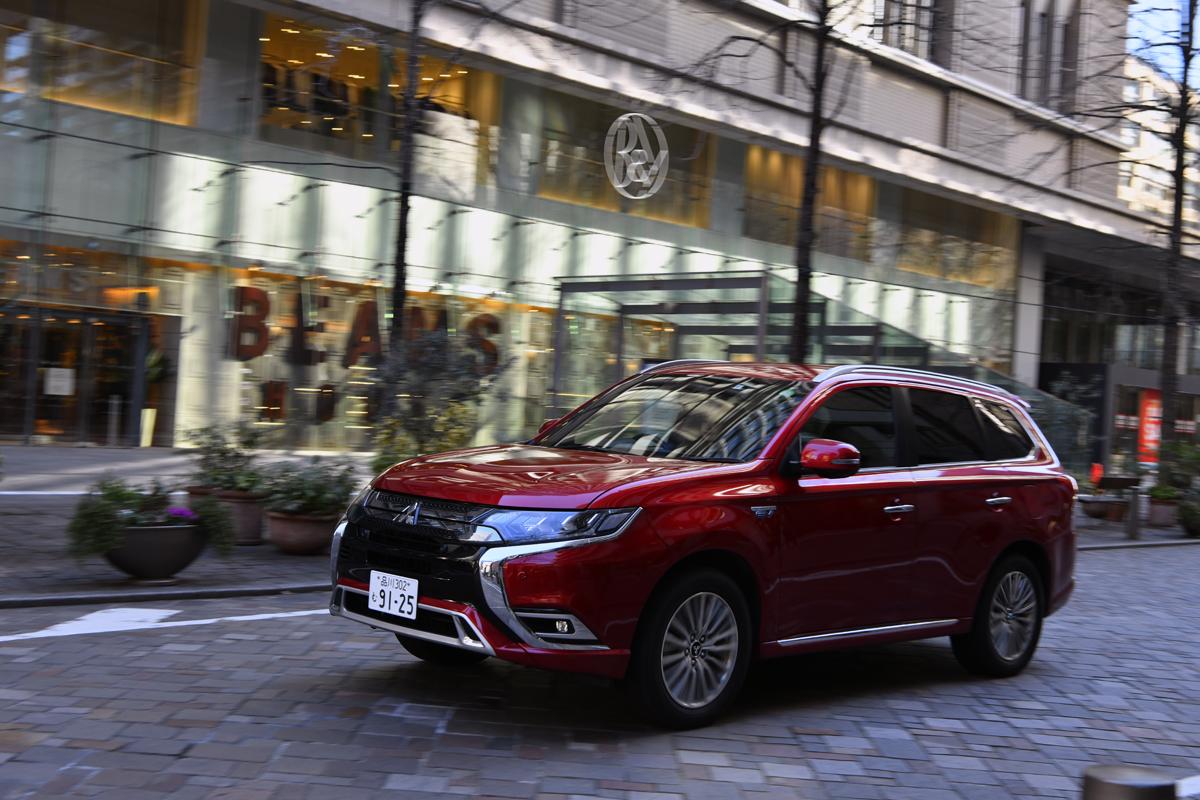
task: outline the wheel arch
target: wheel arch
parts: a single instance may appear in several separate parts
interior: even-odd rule
[[[657,581],[647,601],[647,605],[654,601],[665,586],[676,577],[688,572],[701,569],[711,569],[724,574],[733,580],[742,591],[750,611],[755,652],[761,639],[762,617],[762,596],[758,578],[752,566],[743,556],[731,550],[718,547],[712,547],[689,554],[673,564]]]
[[[1048,554],[1043,546],[1032,540],[1021,540],[1011,544],[998,554],[990,566],[988,576],[1004,558],[1013,555],[1019,555],[1028,559],[1034,566],[1038,573],[1043,603],[1048,605],[1053,588],[1053,575],[1052,568]]]

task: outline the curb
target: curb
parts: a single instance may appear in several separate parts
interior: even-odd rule
[[[1077,546],[1078,551],[1117,550],[1124,549],[1149,548],[1200,545],[1200,538],[1192,539],[1165,540],[1159,541],[1127,541],[1082,545]]]
[[[138,602],[165,600],[213,599],[299,593],[308,593],[330,591],[331,585],[323,582],[264,586],[213,588],[171,588],[87,593],[70,595],[31,595],[0,597],[0,609]]]

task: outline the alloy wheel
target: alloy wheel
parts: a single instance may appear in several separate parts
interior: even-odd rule
[[[710,592],[699,592],[685,599],[675,611],[666,628],[661,648],[660,661],[664,684],[672,699],[681,706],[691,709],[706,707],[717,699],[728,684],[736,666],[739,648],[738,622],[730,604],[720,595]]]
[[[998,656],[1007,661],[1015,661],[1025,654],[1035,635],[1038,610],[1037,592],[1030,577],[1022,571],[1012,571],[1004,575],[996,585],[989,611],[989,626],[992,642]]]

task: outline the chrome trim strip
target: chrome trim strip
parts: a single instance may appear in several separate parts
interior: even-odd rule
[[[490,656],[496,656],[492,646],[467,616],[459,612],[433,606],[423,603],[418,603],[418,608],[451,617],[458,634],[457,639],[437,634],[406,627],[401,624],[385,622],[346,610],[340,601],[339,589],[342,593],[351,592],[365,596],[369,593],[351,587],[336,586],[330,606],[330,613],[377,628],[411,637],[465,650],[486,652]]]
[[[907,631],[912,631],[949,626],[957,623],[958,619],[942,619],[936,620],[896,624],[831,632],[819,634],[804,635],[776,641],[773,643],[785,647],[808,642],[827,641],[866,636],[874,634]]]
[[[979,388],[984,388],[996,393],[1010,397],[1018,397],[1011,392],[1001,387],[977,380],[926,370],[870,364],[847,364],[833,367],[823,371],[815,376],[812,381],[815,385],[835,377],[858,372],[885,373],[897,373],[902,376],[918,376],[924,378],[935,378],[941,381]]]
[[[610,648],[602,644],[579,645],[545,640],[535,635],[522,624],[509,605],[503,582],[503,566],[509,559],[535,554],[611,541],[621,535],[637,518],[642,511],[638,507],[618,530],[604,536],[519,545],[487,547],[479,557],[479,573],[482,592],[489,609],[528,646],[556,650],[605,650]]]

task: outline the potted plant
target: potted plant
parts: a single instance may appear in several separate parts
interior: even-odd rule
[[[353,467],[345,464],[324,464],[314,458],[308,465],[283,467],[270,482],[266,504],[270,529],[270,539],[282,552],[294,554],[311,554],[323,552],[328,548],[336,521],[346,507],[349,499],[356,486]]]
[[[230,430],[215,425],[192,432],[189,437],[197,443],[196,456],[197,469],[188,491],[191,499],[213,493],[232,516],[236,545],[256,545],[262,543],[263,501],[265,496],[263,475],[255,466],[256,455],[254,451],[261,437],[255,429],[243,423]]]
[[[208,543],[224,556],[232,549],[233,533],[228,513],[211,497],[200,498],[192,507],[172,506],[163,485],[156,481],[144,492],[119,479],[105,478],[93,485],[90,492],[78,505],[68,527],[69,549],[74,558],[102,555],[115,567],[141,581],[161,584],[174,583],[173,576],[194,561]]]
[[[1200,538],[1200,493],[1190,492],[1180,500],[1177,508],[1179,521],[1186,535],[1191,538]]]
[[[1171,527],[1178,524],[1178,503],[1180,496],[1180,490],[1172,485],[1161,483],[1154,486],[1149,493],[1150,504],[1149,502],[1148,525],[1156,527]]]

